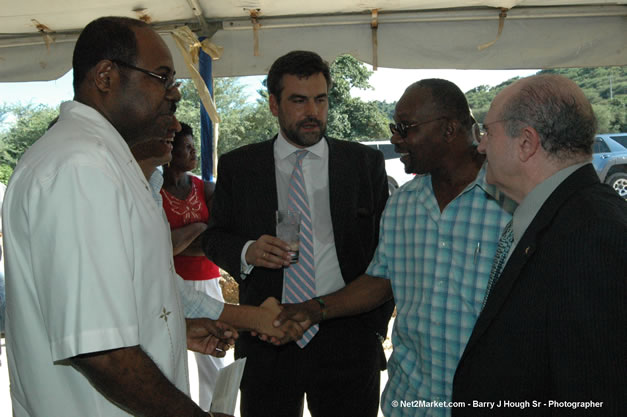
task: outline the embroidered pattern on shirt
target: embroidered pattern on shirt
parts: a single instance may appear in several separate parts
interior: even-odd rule
[[[195,223],[201,221],[201,215],[202,201],[199,196],[200,195],[197,191],[197,185],[192,181],[190,193],[187,199],[181,200],[173,196],[168,192],[163,193],[170,205],[172,212],[182,217],[185,224]]]

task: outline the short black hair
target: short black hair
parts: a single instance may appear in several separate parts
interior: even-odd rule
[[[189,136],[193,137],[194,135],[192,127],[187,124],[183,122],[180,122],[181,127],[180,131],[176,133],[173,139],[173,148],[176,148],[177,146],[185,136],[189,135]]]
[[[287,74],[297,76],[301,78],[307,77],[321,72],[327,81],[327,91],[331,89],[332,83],[329,66],[317,53],[309,51],[292,51],[276,60],[271,67],[267,77],[267,87],[270,95],[274,95],[278,102],[280,102],[280,98],[283,87],[283,76]]]
[[[433,78],[431,79],[423,79],[411,85],[410,88],[427,88],[431,93],[433,104],[439,113],[448,117],[459,121],[464,127],[469,128],[476,122],[471,114],[467,99],[464,94],[458,86],[450,81],[443,79]]]
[[[118,60],[131,64],[135,64],[137,57],[137,44],[135,34],[132,28],[149,27],[145,22],[133,18],[109,16],[99,18],[89,23],[81,32],[74,48],[72,64],[73,68],[73,86],[76,93],[84,80],[88,71],[103,59]]]

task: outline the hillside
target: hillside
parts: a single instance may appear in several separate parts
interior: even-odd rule
[[[554,73],[564,75],[577,83],[582,89],[592,104],[598,119],[600,133],[627,132],[627,67],[600,67],[596,68],[578,68],[547,70],[540,71],[539,73]],[[492,87],[485,85],[479,86],[466,92],[467,99],[474,114],[478,121],[482,122],[494,97],[505,87],[516,81],[518,77],[508,80],[496,86]],[[393,119],[394,108],[397,102],[375,102],[377,106],[389,119]]]
[[[564,75],[578,84],[582,89],[592,104],[599,123],[599,132],[627,132],[627,67],[599,67],[597,68],[578,68],[547,70],[540,71],[539,73],[551,73]],[[490,102],[503,88],[517,80],[519,78],[514,78],[494,87],[480,86],[466,92],[467,99],[478,121],[482,121],[488,110]]]

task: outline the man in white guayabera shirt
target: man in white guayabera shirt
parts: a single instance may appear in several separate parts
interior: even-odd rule
[[[14,416],[207,416],[189,397],[186,347],[209,353],[216,350],[216,336],[229,336],[207,319],[185,320],[177,290],[171,254],[170,232],[152,198],[150,187],[128,147],[143,141],[159,139],[170,134],[179,97],[171,54],[160,36],[146,24],[134,19],[110,17],[93,21],[82,31],[75,48],[73,60],[75,100],[62,105],[59,120],[21,159],[10,182],[4,203],[4,221],[7,289],[7,349]]]

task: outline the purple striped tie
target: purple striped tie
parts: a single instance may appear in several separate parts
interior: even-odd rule
[[[290,181],[288,197],[288,210],[301,212],[300,243],[299,261],[291,265],[285,270],[283,288],[283,303],[297,303],[309,300],[316,296],[315,281],[315,266],[312,224],[302,167],[302,162],[308,151],[302,150],[295,152],[296,160]],[[320,327],[316,324],[308,329],[297,343],[301,348],[305,347],[317,332]]]

